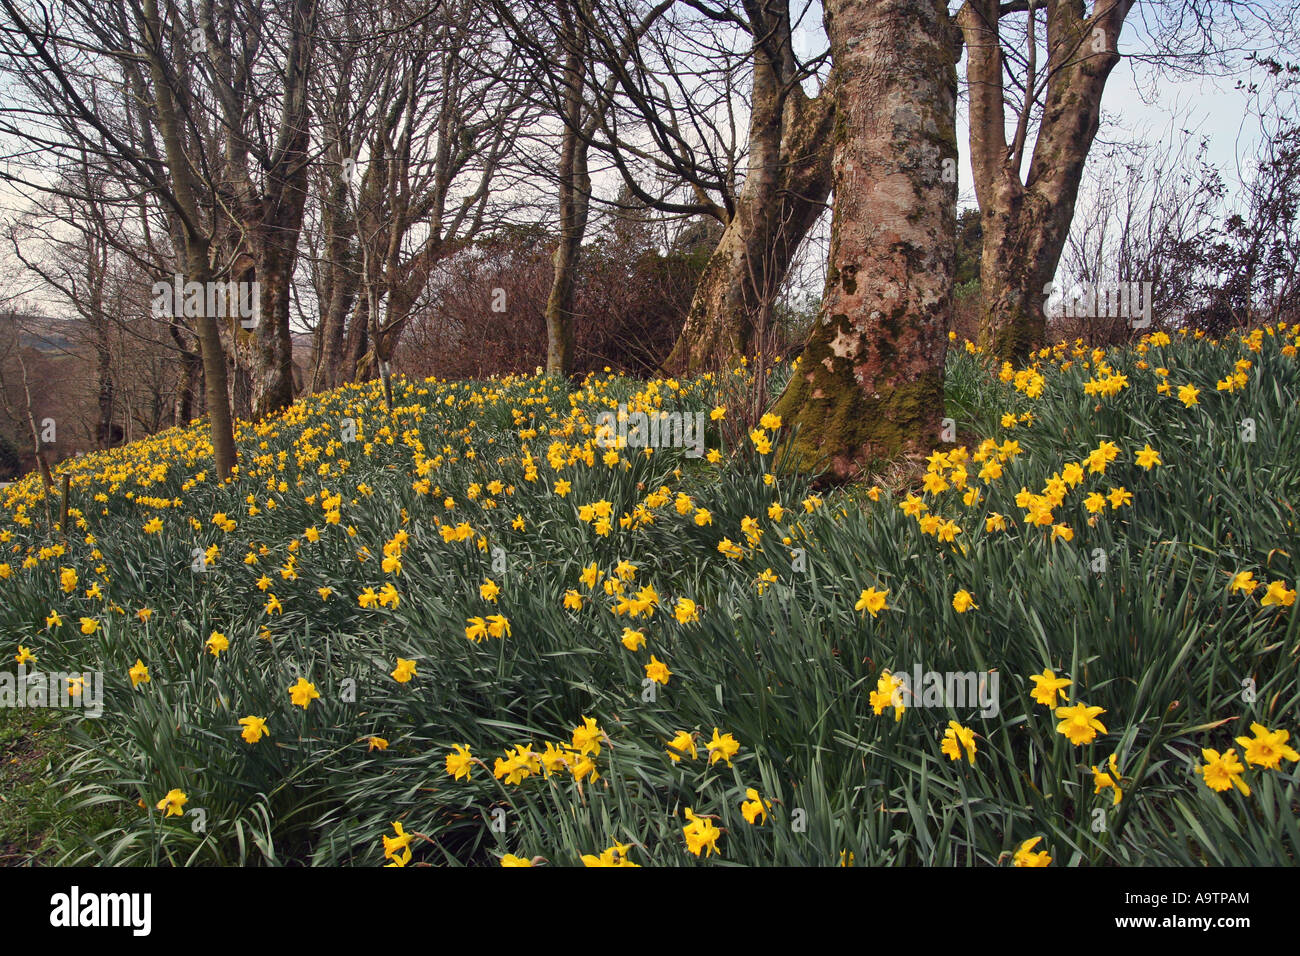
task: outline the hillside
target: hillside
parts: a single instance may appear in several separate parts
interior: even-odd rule
[[[240,474],[226,485],[214,481],[206,431],[196,425],[63,464],[72,486],[68,534],[52,528],[34,475],[0,492],[0,642],[7,668],[85,674],[83,705],[102,671],[102,717],[69,701],[49,783],[64,807],[42,850],[65,862],[152,863],[558,864],[1295,864],[1300,846],[1300,775],[1296,758],[1300,467],[1300,333],[1281,324],[1223,340],[1155,333],[1131,348],[1092,351],[1075,342],[1042,350],[1031,369],[1000,368],[971,346],[949,349],[946,386],[956,442],[872,485],[820,491],[783,466],[783,422],[743,420],[751,372],[644,383],[598,374],[574,389],[534,376],[460,382],[398,380],[390,414],[376,385],[353,385],[297,403],[277,418],[239,425]],[[708,450],[607,448],[597,442],[598,413],[618,407],[703,414]]]

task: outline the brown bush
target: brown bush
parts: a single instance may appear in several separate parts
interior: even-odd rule
[[[529,372],[546,363],[546,336],[544,313],[552,276],[550,255],[554,240],[541,230],[516,230],[469,246],[442,261],[429,301],[413,319],[394,356],[394,367],[411,376],[454,379]],[[640,234],[601,238],[585,246],[579,264],[575,309],[575,372],[605,369],[637,375],[651,374],[666,357],[682,327],[707,251],[663,254]]]

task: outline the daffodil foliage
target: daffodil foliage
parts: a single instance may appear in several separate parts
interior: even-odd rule
[[[950,348],[946,393],[959,440],[862,486],[821,492],[786,467],[787,429],[776,415],[743,411],[756,366],[719,377],[643,383],[599,374],[574,387],[547,378],[396,382],[390,412],[377,385],[354,385],[301,401],[276,418],[238,425],[239,474],[218,484],[202,424],[61,465],[71,482],[67,529],[35,476],[0,497],[0,635],[9,670],[104,671],[103,717],[66,709],[71,744],[54,769],[65,801],[101,810],[54,836],[67,862],[553,865],[1204,864],[1295,863],[1300,844],[1296,732],[1300,379],[1296,330],[1277,325],[1220,341],[1163,332],[1111,351],[1063,342],[1021,370],[998,366],[973,346]],[[597,427],[601,411],[704,412],[707,450],[621,445]],[[909,673],[968,674],[999,690],[993,707],[914,685]]]

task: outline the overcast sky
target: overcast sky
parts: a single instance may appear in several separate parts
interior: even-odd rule
[[[1157,78],[1149,66],[1125,57],[1110,75],[1103,103],[1103,123],[1097,146],[1105,142],[1159,141],[1184,128],[1209,138],[1208,160],[1219,168],[1230,190],[1237,186],[1240,167],[1256,149],[1259,131],[1247,120],[1247,93],[1236,89],[1234,77]],[[959,192],[961,206],[975,206],[969,160],[967,119],[964,102],[958,110]],[[810,7],[796,32],[797,46],[801,54],[809,57],[826,46],[819,7]],[[1127,23],[1120,45],[1121,54],[1151,50],[1137,10]],[[0,212],[8,221],[24,207],[22,200],[11,188],[0,183]],[[824,262],[805,262],[801,288],[817,289]],[[39,295],[29,295],[28,300],[53,312],[64,311],[54,299]],[[12,276],[12,255],[0,248],[0,279]],[[1086,196],[1081,196],[1080,213],[1087,209]]]

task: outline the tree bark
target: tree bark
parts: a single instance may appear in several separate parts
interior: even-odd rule
[[[774,13],[769,4],[749,0],[744,4],[755,34],[754,71],[749,138],[749,163],[746,177],[718,245],[703,272],[682,332],[664,366],[670,374],[692,374],[722,367],[762,346],[771,307],[799,244],[822,211],[831,187],[831,139],[834,93],[828,88],[813,100],[801,88],[791,46],[788,5],[782,3]]]
[[[143,0],[141,16],[155,98],[156,120],[164,146],[168,170],[171,176],[177,213],[182,219],[188,280],[205,284],[212,279],[208,257],[210,239],[203,232],[195,179],[181,131],[181,122],[171,86],[169,71],[162,52],[163,34],[156,0]],[[206,315],[195,319],[204,374],[206,406],[209,416],[215,468],[220,481],[229,480],[238,464],[227,388],[225,358],[215,317]]]
[[[1117,42],[1133,0],[1096,5],[1094,15],[1086,17],[1082,0],[1050,0],[1046,4],[1048,50],[1045,101],[1027,177],[1021,182],[1021,169],[1027,114],[1018,117],[1016,140],[1007,143],[998,0],[967,0],[956,17],[967,51],[967,76],[970,93],[970,152],[976,192],[982,218],[980,346],[1000,361],[1022,363],[1046,338],[1045,288],[1054,276],[1068,236],[1086,158],[1099,127],[1101,100],[1108,75],[1119,61]],[[1028,85],[1034,86],[1035,74],[1031,67]]]
[[[955,125],[956,78],[951,26],[943,0],[830,0],[825,6],[835,89],[834,180],[835,197],[827,285],[821,313],[812,330],[798,369],[774,409],[783,419],[795,465],[835,480],[855,478],[882,457],[925,454],[936,443],[943,410],[943,375],[955,264],[956,184],[943,175],[944,159],[957,156]]]
[[[98,417],[96,427],[97,444],[102,449],[111,448],[116,443],[113,432],[113,422],[116,399],[112,360],[107,338],[106,322],[95,324],[95,345],[97,365],[98,393],[97,397]]]
[[[234,220],[228,241],[234,245],[232,258],[244,253],[252,260],[253,270],[233,279],[259,282],[260,321],[255,328],[243,327],[238,318],[227,320],[234,347],[231,352],[250,385],[250,414],[259,419],[291,405],[295,394],[289,309],[289,287],[294,270],[307,195],[311,114],[308,93],[308,78],[316,35],[317,7],[309,0],[289,0],[285,12],[288,34],[284,48],[283,85],[278,112],[271,117],[277,132],[266,155],[253,147],[248,117],[248,85],[242,74],[252,66],[232,53],[219,32],[233,22],[230,9],[208,10],[204,25],[224,124],[222,153]],[[255,185],[249,164],[253,155],[263,167],[264,183]]]
[[[275,235],[274,239],[267,237],[259,245],[257,260],[261,318],[256,328],[247,331],[239,327],[237,318],[234,334],[256,336],[255,362],[251,377],[252,387],[251,401],[253,417],[260,419],[287,407],[294,399],[293,361],[289,311],[289,287],[296,258],[296,241],[301,222],[301,204],[293,223],[265,230]]]
[[[34,457],[45,488],[47,519],[49,512],[49,500],[53,486],[52,474],[36,418],[30,387],[27,366],[22,354],[21,335],[19,335],[17,346],[15,350],[21,372],[26,414],[33,446]]]
[[[205,405],[210,421],[215,464],[219,480],[224,481],[231,477],[238,462],[234,441],[232,416],[227,384],[226,358],[215,317],[206,314],[195,320],[203,370]],[[206,252],[191,256],[187,279],[205,284],[212,279],[206,259]]]
[[[577,262],[588,219],[591,185],[588,167],[588,143],[581,135],[584,73],[580,42],[575,38],[570,41],[565,65],[565,127],[563,131],[559,170],[559,203],[560,235],[553,257],[553,277],[545,312],[547,332],[547,375],[566,377],[573,371],[575,334],[573,311]]]
[[[326,254],[322,269],[322,314],[317,333],[316,365],[313,375],[312,392],[335,388],[342,383],[341,373],[344,354],[346,320],[355,300],[358,278],[351,240],[356,232],[348,209],[346,184],[340,176],[332,181],[322,205],[322,232]]]
[[[187,426],[194,417],[194,403],[201,373],[201,357],[182,332],[183,327],[175,320],[169,324],[170,335],[178,350],[179,360],[176,375],[176,389],[172,417],[173,427]]]

